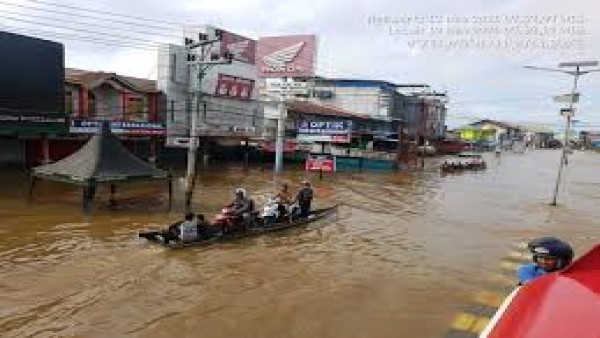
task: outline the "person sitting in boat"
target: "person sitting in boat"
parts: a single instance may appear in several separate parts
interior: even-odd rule
[[[314,193],[309,182],[304,180],[300,189],[297,194],[295,201],[298,203],[300,210],[300,217],[305,218],[309,216],[310,214],[311,205]]]
[[[250,218],[251,218],[254,211],[254,202],[249,198],[245,189],[239,188],[235,190],[235,198],[233,202],[226,207],[231,209],[232,214],[236,217],[236,222],[249,222]]]
[[[559,239],[552,237],[545,237],[531,241],[528,246],[533,256],[534,263],[525,264],[519,268],[517,273],[520,286],[543,275],[563,269],[570,264],[573,258],[573,250],[569,244]]]
[[[206,220],[204,215],[199,213],[200,214],[196,214],[195,222],[196,222],[198,237],[199,240],[206,239],[210,238],[216,235],[217,233],[216,229],[208,222]]]
[[[159,231],[152,231],[140,233],[139,236],[150,240],[156,240],[161,239],[165,245],[172,241],[191,242],[202,238],[199,236],[211,226],[206,223],[200,224],[199,219],[204,220],[204,216],[200,214],[196,215],[196,219],[192,213],[187,213],[185,216],[183,221],[179,221],[172,224],[166,229]]]

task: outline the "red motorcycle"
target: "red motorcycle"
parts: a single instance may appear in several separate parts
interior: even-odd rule
[[[233,208],[229,207],[224,207],[214,218],[212,225],[215,228],[221,230],[224,235],[233,234],[239,232],[246,233],[247,228],[243,221],[242,221],[241,217],[237,216],[233,213]]]

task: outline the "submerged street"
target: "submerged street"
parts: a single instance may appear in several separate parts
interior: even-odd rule
[[[500,271],[500,260],[514,244],[542,235],[558,236],[572,243],[578,257],[596,243],[600,232],[600,154],[576,151],[570,156],[556,208],[549,206],[560,153],[552,150],[529,150],[525,153],[485,154],[487,170],[440,175],[439,168],[442,158],[428,159],[424,171],[389,173],[343,173],[310,177],[315,189],[317,207],[342,204],[337,217],[298,229],[208,247],[171,250],[149,244],[136,236],[140,230],[160,227],[180,219],[181,212],[165,213],[167,196],[165,183],[138,183],[118,186],[118,210],[107,209],[108,188],[100,189],[92,216],[80,215],[80,190],[59,183],[40,182],[33,205],[27,205],[27,177],[23,172],[4,170],[0,173],[0,330],[5,337],[165,337],[188,336],[217,337],[443,337],[455,313],[461,310],[470,295],[486,287],[490,276]],[[245,187],[260,206],[275,189],[272,171],[255,167],[247,172],[238,167],[212,167],[200,173],[194,196],[193,209],[211,218],[230,197],[237,186]],[[284,175],[295,189],[305,176],[305,171],[286,168]]]

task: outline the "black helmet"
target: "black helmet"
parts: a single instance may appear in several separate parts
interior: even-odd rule
[[[535,239],[528,243],[528,247],[533,255],[533,259],[537,262],[538,257],[547,257],[556,259],[557,261],[553,270],[554,271],[563,269],[571,263],[574,255],[572,248],[569,244],[555,237],[544,237]]]

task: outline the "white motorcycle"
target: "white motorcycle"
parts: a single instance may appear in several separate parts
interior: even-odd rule
[[[279,207],[280,205],[279,199],[276,197],[271,197],[267,202],[263,208],[262,212],[261,217],[265,226],[269,226],[280,221],[282,221]],[[296,204],[291,204],[287,209],[286,218],[291,214],[293,218],[298,215],[300,210],[299,206]]]

